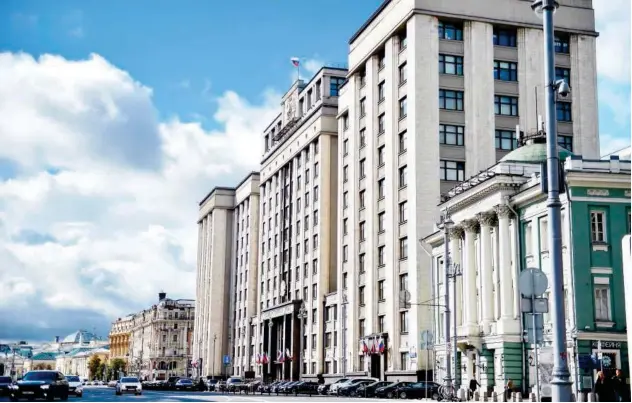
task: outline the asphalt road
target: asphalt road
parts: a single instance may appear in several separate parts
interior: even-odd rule
[[[70,397],[68,401],[72,403],[85,402],[300,402],[312,401],[317,402],[383,402],[383,399],[348,398],[343,397],[323,396],[284,396],[252,394],[248,395],[230,394],[222,394],[210,392],[188,392],[158,391],[144,390],[142,395],[138,396],[132,395],[128,395],[116,396],[113,388],[92,386],[84,387],[83,398]],[[9,398],[1,397],[0,402],[8,402]]]

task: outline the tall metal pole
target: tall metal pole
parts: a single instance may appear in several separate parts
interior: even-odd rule
[[[559,156],[557,150],[556,115],[556,93],[557,89],[555,73],[554,32],[553,14],[557,6],[555,0],[542,0],[544,38],[545,70],[545,82],[547,90],[546,103],[546,136],[547,146],[548,196],[547,203],[549,220],[548,225],[550,257],[551,261],[552,295],[552,306],[554,367],[552,373],[552,401],[565,402],[570,402],[572,394],[570,376],[567,360],[566,333],[564,303],[561,218],[561,204],[559,196]]]
[[[341,348],[342,352],[342,377],[344,378],[346,375],[346,310],[347,300],[345,294],[342,297],[342,333],[342,338],[341,342],[342,344]]]
[[[445,379],[447,386],[451,386],[452,382],[451,370],[450,333],[450,316],[449,293],[449,277],[450,279],[449,270],[450,266],[449,243],[449,238],[450,224],[451,222],[447,216],[447,212],[443,223],[444,237],[444,294],[445,316],[444,320],[445,334],[446,373],[446,377]]]
[[[215,373],[215,355],[216,347],[215,349],[216,343],[215,345],[217,337],[216,335],[213,335],[213,351],[212,358],[213,356],[212,363],[212,379],[214,379]]]
[[[457,311],[457,305],[456,307],[457,300],[456,296],[457,294],[457,267],[455,266],[452,273],[453,277],[453,301],[454,307],[453,314],[454,318],[453,325],[454,335],[453,349],[454,371],[455,375],[454,380],[455,389],[459,387],[457,383],[459,378],[457,374],[459,373],[460,369],[457,365]]]

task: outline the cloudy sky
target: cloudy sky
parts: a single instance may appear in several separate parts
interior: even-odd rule
[[[172,297],[193,298],[195,293],[196,221],[197,203],[214,185],[232,185],[248,171],[256,169],[261,153],[260,132],[278,112],[280,94],[290,85],[293,75],[290,56],[302,57],[306,76],[325,63],[345,63],[348,39],[381,0],[323,0],[308,2],[238,0],[213,7],[217,2],[156,0],[150,10],[138,2],[115,0],[109,2],[0,0],[0,340],[48,340],[82,327],[106,335],[112,319],[152,304],[162,288]],[[630,144],[630,0],[594,0],[600,38],[598,42],[600,117],[603,153]]]

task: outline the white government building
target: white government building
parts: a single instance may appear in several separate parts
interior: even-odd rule
[[[214,361],[215,369],[205,364],[203,375],[217,374],[224,355],[230,356],[230,373],[241,374],[248,370],[278,378],[309,377],[321,373],[332,377],[360,373],[386,379],[416,379],[426,366],[426,355],[416,354],[423,330],[432,331],[431,259],[417,241],[433,232],[442,195],[461,181],[485,169],[517,147],[516,125],[529,134],[537,128],[536,104],[544,108],[542,23],[523,0],[492,0],[465,2],[458,0],[386,0],[350,40],[348,71],[323,68],[309,83],[297,82],[283,98],[283,112],[264,132],[264,153],[257,191],[260,214],[250,218],[249,243],[248,267],[257,268],[256,286],[241,287],[238,277],[236,224],[233,217],[239,202],[235,189],[215,188],[216,195],[227,193],[229,200],[216,209],[211,196],[202,202],[199,221],[198,298],[200,305],[193,358]],[[570,95],[557,101],[559,145],[587,158],[599,158],[597,104],[595,20],[591,0],[561,0],[556,17],[556,74],[573,87]],[[385,343],[382,354],[364,354],[362,345],[374,346],[377,341]],[[301,333],[297,318],[304,303],[308,327]],[[301,343],[305,349],[301,365],[296,365]],[[258,364],[258,353],[270,357],[265,365]],[[239,290],[247,303],[239,312]],[[230,322],[230,332],[221,327]]]

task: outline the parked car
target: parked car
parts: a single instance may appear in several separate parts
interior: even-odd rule
[[[332,384],[319,384],[318,391],[319,394],[322,395],[327,395]]]
[[[330,387],[329,394],[332,395],[340,395],[340,389],[349,386],[354,385],[364,380],[374,382],[379,380],[375,378],[366,378],[362,377],[364,378],[355,378],[347,379],[346,381],[342,382],[337,382]]]
[[[136,377],[123,377],[117,382],[115,394],[117,395],[121,395],[125,393],[133,393],[136,395],[142,395],[142,386],[140,380]]]
[[[116,387],[117,381],[118,380],[112,380],[108,382],[108,387]]]
[[[7,376],[0,376],[0,396],[10,395],[9,394],[9,387],[11,386],[13,382],[11,377]]]
[[[192,380],[188,378],[180,378],[175,384],[175,390],[187,390],[192,391],[196,388]]]
[[[440,396],[439,391],[440,385],[436,383],[432,382],[418,382],[402,387],[398,388],[397,392],[397,396],[401,399],[410,399],[431,398],[434,400],[438,400]]]
[[[375,391],[380,388],[388,385],[392,383],[387,381],[380,381],[365,385],[360,385],[356,391],[356,396],[363,397],[375,397]]]
[[[68,382],[62,372],[46,370],[36,370],[27,372],[22,379],[11,386],[10,397],[10,401],[16,401],[20,399],[24,399],[33,400],[39,398],[49,400],[56,398],[64,400],[68,400],[69,390]]]
[[[398,396],[396,391],[400,388],[408,386],[414,383],[407,381],[400,382],[395,382],[375,390],[375,396],[379,398],[392,398]]]
[[[234,377],[230,377],[226,382],[226,390],[229,392],[238,392],[241,390],[241,386],[244,385],[244,381],[240,378]]]
[[[349,379],[350,378],[342,378],[331,384],[326,393],[332,395],[333,395],[337,394],[337,390],[342,384],[346,383]],[[320,389],[319,392],[320,394]]]
[[[83,388],[81,380],[79,376],[75,376],[69,375],[71,376],[66,376],[66,380],[68,381],[70,395],[73,395],[78,397],[82,397],[83,395]]]
[[[169,377],[167,381],[166,382],[165,387],[170,390],[175,390],[175,386],[180,377],[174,376],[173,377]]]
[[[309,394],[310,396],[313,394],[318,394],[318,388],[319,384],[315,382],[309,381],[300,381],[290,386],[285,388],[285,392],[288,394]]]
[[[354,380],[351,382],[345,384],[338,389],[338,394],[341,396],[352,396],[352,397],[357,395],[357,391],[360,386],[368,385],[373,383],[376,381],[372,380],[361,379],[359,380]]]

